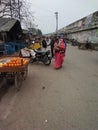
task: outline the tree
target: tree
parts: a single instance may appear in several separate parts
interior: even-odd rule
[[[0,18],[5,17],[9,17],[17,19],[21,22],[27,24],[25,25],[30,25],[28,23],[29,21],[29,23],[33,21],[34,23],[34,18],[33,14],[35,14],[33,12],[29,10],[28,2],[27,2],[24,0],[0,0]]]
[[[20,20],[20,10],[22,6],[22,2],[18,0],[1,0],[0,5],[0,15],[1,19],[3,17],[9,17],[14,18]]]
[[[39,28],[37,31],[39,36],[42,36],[42,32]]]
[[[24,27],[22,28],[25,28],[29,30],[29,28],[35,28],[37,31],[36,27],[37,29],[38,25],[34,23],[34,12],[31,11],[29,7],[30,7],[29,1],[28,3],[26,0],[0,0],[0,18],[5,17],[7,17],[14,18],[20,21],[22,26]],[[41,29],[40,31],[38,28],[38,34],[41,35],[42,35]]]

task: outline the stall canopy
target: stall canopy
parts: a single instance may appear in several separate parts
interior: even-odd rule
[[[22,32],[21,26],[19,21],[15,19],[11,18],[0,18],[0,30],[1,38],[3,34],[4,36],[6,33],[6,39],[9,41],[13,41],[17,39],[18,37]]]

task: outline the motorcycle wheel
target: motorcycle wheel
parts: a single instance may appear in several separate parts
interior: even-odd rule
[[[48,59],[42,62],[46,65],[50,65],[51,63],[51,58],[49,57],[46,58]]]

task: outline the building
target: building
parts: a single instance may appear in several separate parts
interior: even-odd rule
[[[1,42],[14,41],[18,40],[20,37],[21,34],[22,36],[22,31],[20,23],[18,20],[10,18],[0,18],[0,40]]]
[[[18,20],[11,18],[0,18],[0,55],[7,54],[12,54],[16,52],[17,51],[18,51],[25,46],[21,39],[22,37],[22,31],[20,22]]]
[[[79,42],[84,43],[88,41],[89,42],[94,44],[98,44],[98,11],[95,12],[79,20],[74,22],[75,23],[70,24],[67,26],[59,30],[59,32],[64,33],[62,34],[66,34],[68,39],[74,39],[78,41]]]

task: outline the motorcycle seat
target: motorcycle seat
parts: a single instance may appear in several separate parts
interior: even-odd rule
[[[35,50],[35,52],[41,54],[42,53],[46,53],[48,51],[44,50]]]

